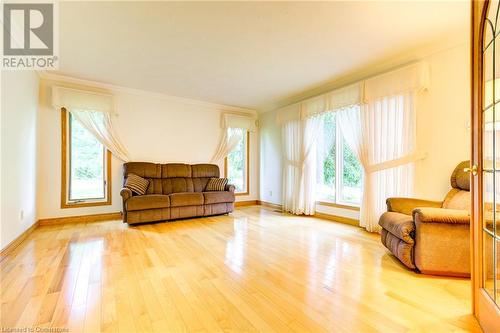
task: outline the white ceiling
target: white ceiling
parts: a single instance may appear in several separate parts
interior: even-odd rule
[[[467,34],[469,23],[469,2],[431,2],[425,1],[403,2],[373,2],[81,2],[60,2],[60,74],[117,85],[216,103],[266,110],[307,91],[380,61],[425,44],[459,34]]]

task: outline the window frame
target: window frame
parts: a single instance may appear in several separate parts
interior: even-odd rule
[[[316,201],[316,204],[326,206],[344,209],[359,211],[360,209],[361,202],[358,204],[341,200],[341,194],[343,187],[343,182],[344,174],[343,176],[344,162],[344,152],[343,148],[345,143],[342,134],[339,124],[335,118],[335,149],[336,153],[335,160],[335,199],[333,200],[326,199],[326,198]]]
[[[111,164],[112,156],[110,151],[104,147],[104,168],[105,198],[101,199],[95,199],[69,200],[70,196],[69,194],[71,182],[70,178],[71,148],[70,122],[69,118],[70,114],[64,107],[61,110],[61,208],[76,208],[96,206],[112,205],[112,185]]]
[[[245,168],[246,180],[246,188],[245,192],[236,192],[235,190],[235,196],[240,196],[249,195],[250,181],[249,183],[250,177],[249,179],[250,171],[250,133],[247,129],[246,134],[246,155],[245,160],[246,158]],[[227,155],[224,159],[224,177],[228,179],[228,160]]]

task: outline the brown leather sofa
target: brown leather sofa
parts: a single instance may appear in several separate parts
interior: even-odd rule
[[[451,177],[451,189],[443,201],[434,201],[406,198],[387,198],[387,211],[380,217],[379,224],[382,228],[381,235],[382,242],[406,267],[428,274],[456,276],[470,276],[470,207],[471,203],[470,192],[470,175],[463,170],[469,166],[469,161],[464,161],[457,165]]]
[[[132,173],[149,180],[149,185],[145,195],[135,195],[129,188],[122,188],[120,193],[123,200],[123,222],[131,224],[170,220],[184,218],[215,215],[229,213],[234,210],[235,192],[234,185],[227,185],[224,191],[217,191],[203,192],[210,178],[218,178],[220,173],[218,165],[208,164],[197,164],[193,165],[183,164],[159,164],[143,162],[130,162],[124,164],[124,184],[128,174]]]

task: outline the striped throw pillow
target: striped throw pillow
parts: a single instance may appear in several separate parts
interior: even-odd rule
[[[210,178],[210,179],[207,184],[205,191],[224,191],[226,186],[228,182],[228,179],[226,178]]]
[[[144,195],[146,192],[149,185],[149,180],[143,178],[135,174],[131,173],[130,173],[127,178],[124,186],[129,189],[133,192],[139,195]]]

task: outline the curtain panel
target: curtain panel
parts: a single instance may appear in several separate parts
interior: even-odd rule
[[[222,136],[216,151],[211,161],[213,164],[222,160],[232,152],[237,146],[239,142],[243,137],[245,130],[242,128],[224,128],[223,131]]]
[[[58,109],[65,108],[107,149],[116,157],[125,162],[130,160],[129,155],[118,136],[113,125],[112,116],[114,113],[114,101],[112,95],[98,93],[56,86],[52,90],[52,106]]]
[[[127,151],[122,144],[112,124],[112,119],[110,113],[106,112],[83,110],[73,109],[69,109],[69,111],[94,137],[116,157],[127,163],[130,159]]]
[[[247,131],[250,132],[255,132],[257,129],[257,123],[255,117],[248,115],[229,113],[223,113],[221,119],[221,126],[223,130],[216,150],[211,160],[212,163],[216,163],[222,160],[234,150]]]
[[[379,231],[378,218],[385,209],[385,199],[392,196],[411,196],[413,192],[414,161],[424,158],[425,154],[418,153],[416,146],[416,97],[418,93],[427,89],[429,82],[429,68],[425,62],[419,62],[301,102],[293,104],[278,110],[276,120],[282,126],[283,171],[283,201],[285,210],[297,214],[314,214],[316,177],[316,159],[311,152],[318,151],[310,148],[318,143],[317,137],[321,123],[319,115],[329,111],[337,111],[337,120],[347,143],[356,155],[364,170],[363,187],[363,196],[360,214],[360,225],[373,232]]]
[[[407,197],[413,195],[414,175],[414,162],[426,155],[416,153],[416,126],[415,91],[382,98],[362,106],[342,110],[337,113],[337,120],[347,143],[356,155],[364,169],[363,186],[363,196],[360,213],[360,226],[364,227],[371,232],[379,232],[378,218],[386,209],[385,201],[389,197]]]
[[[283,206],[284,210],[297,215],[314,215],[315,211],[315,199],[317,162],[315,145],[321,124],[321,118],[318,116],[302,120],[289,121],[282,125],[282,143],[284,151],[283,160]]]
[[[284,210],[299,215],[311,215],[315,214],[316,196],[316,184],[318,165],[317,151],[316,147],[322,123],[321,115],[326,112],[362,103],[364,84],[358,83],[296,103],[281,109],[277,113],[277,122],[282,126],[283,171],[283,202]]]

